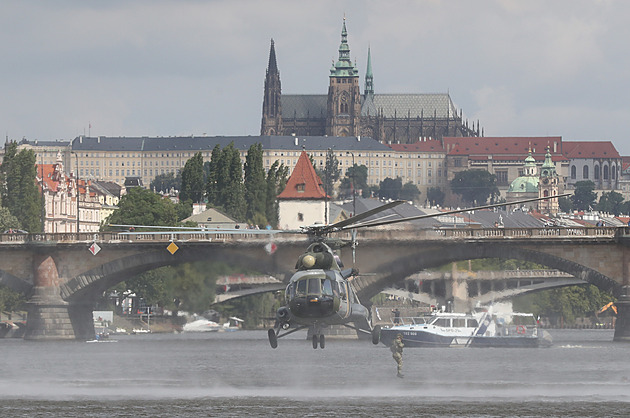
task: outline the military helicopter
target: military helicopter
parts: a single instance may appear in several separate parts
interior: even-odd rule
[[[378,344],[380,339],[380,327],[371,325],[370,310],[360,302],[352,285],[352,278],[358,275],[358,271],[354,268],[345,269],[335,250],[350,245],[353,251],[353,263],[356,244],[356,229],[373,227],[483,209],[493,208],[567,196],[567,193],[557,196],[527,199],[506,203],[493,204],[411,217],[392,219],[383,218],[360,223],[367,218],[405,202],[395,201],[330,225],[315,225],[302,228],[301,232],[308,234],[312,242],[307,249],[297,260],[296,271],[290,279],[285,292],[286,305],[277,310],[275,327],[268,330],[268,337],[271,347],[275,349],[278,345],[278,339],[300,330],[308,328],[311,335],[313,348],[325,348],[325,337],[322,332],[323,328],[333,325],[342,325],[362,333],[371,334],[373,344]],[[327,238],[330,233],[352,230],[352,239],[348,241]]]
[[[345,268],[336,250],[350,246],[353,252],[353,264],[355,259],[356,239],[356,231],[360,229],[447,215],[520,204],[571,195],[567,194],[527,199],[505,203],[492,204],[423,215],[392,219],[386,216],[375,220],[364,221],[370,217],[406,202],[394,201],[333,224],[305,226],[298,230],[255,230],[259,234],[303,233],[308,235],[310,243],[305,252],[299,256],[296,265],[296,271],[290,279],[285,291],[285,305],[277,310],[274,327],[268,330],[269,345],[274,349],[278,347],[278,339],[307,328],[311,336],[313,349],[325,347],[325,337],[322,330],[329,326],[341,325],[371,336],[372,343],[376,345],[380,342],[380,326],[372,326],[370,310],[361,303],[352,285],[352,278],[358,276],[358,271],[354,268]],[[149,228],[187,230],[191,233],[231,233],[240,234],[254,230],[214,229],[187,227],[147,227]],[[352,231],[351,240],[345,240],[329,237],[330,234],[344,231]],[[112,227],[137,228],[148,228],[141,225],[112,225]],[[131,235],[148,232],[124,232]]]

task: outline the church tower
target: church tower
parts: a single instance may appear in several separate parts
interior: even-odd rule
[[[341,36],[341,43],[339,49],[339,58],[330,70],[327,106],[326,134],[330,136],[355,136],[360,135],[361,101],[358,70],[352,63],[350,57],[350,49],[347,42],[347,35],[345,17],[344,18]]]
[[[274,43],[272,38],[270,48],[269,59],[264,86],[264,93],[261,128],[261,135],[282,135],[282,116],[281,93],[281,86],[280,77],[277,65]]]
[[[557,173],[555,165],[551,158],[549,147],[547,147],[547,151],[545,156],[545,160],[540,170],[540,179],[538,185],[539,197],[557,196],[559,193],[559,177]],[[558,213],[559,209],[558,199],[557,198],[538,201],[538,208],[539,212],[554,215]]]

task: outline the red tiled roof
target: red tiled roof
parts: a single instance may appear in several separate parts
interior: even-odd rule
[[[630,168],[630,156],[625,156],[620,158],[622,158],[622,171],[624,171]]]
[[[41,178],[46,185],[48,189],[56,192],[58,189],[58,181],[54,181],[52,178],[52,174],[54,173],[55,169],[55,164],[38,164],[37,167],[37,176]]]
[[[278,199],[326,199],[326,194],[322,187],[323,183],[315,171],[306,152],[303,150],[292,173],[287,182],[285,189],[278,195]]]
[[[494,159],[500,159],[500,156],[511,156],[518,160],[524,159],[528,154],[531,146],[533,157],[537,160],[543,161],[548,146],[549,147],[554,161],[563,161],[567,159],[558,151],[562,149],[562,137],[558,136],[553,137],[443,137],[444,146],[448,155],[487,156],[492,155]]]
[[[55,192],[59,191],[59,181],[53,178],[57,164],[37,164],[37,175],[43,182],[47,186],[48,190]],[[86,194],[86,181],[80,179],[78,180],[79,188],[79,194]],[[72,177],[66,177],[66,182],[70,185]],[[97,194],[92,190],[90,190],[90,196],[94,196]],[[91,181],[87,181],[89,187],[90,182]]]
[[[562,150],[564,156],[570,159],[585,158],[621,158],[611,141],[568,141],[563,143]]]
[[[418,152],[444,152],[444,147],[441,140],[427,140],[409,144],[391,144],[387,145],[395,151]]]

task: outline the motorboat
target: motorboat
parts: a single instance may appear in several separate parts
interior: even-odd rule
[[[197,320],[187,323],[183,327],[183,332],[218,332],[223,327],[216,322],[205,319],[197,319]]]
[[[538,347],[551,346],[551,337],[547,331],[539,329],[536,319],[532,313],[494,313],[487,311],[467,313],[460,313],[436,311],[426,316],[407,318],[398,318],[399,323],[389,327],[383,327],[381,331],[381,341],[389,347],[398,334],[402,334],[405,347],[450,347],[454,346],[469,347]]]

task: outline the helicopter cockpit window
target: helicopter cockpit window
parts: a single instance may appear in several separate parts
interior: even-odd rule
[[[308,294],[312,294],[311,295],[320,293],[320,281],[321,280],[312,278],[308,280]]]
[[[307,286],[308,280],[304,279],[296,282],[296,295],[305,295],[307,292]]]
[[[332,283],[330,279],[321,279],[321,283],[322,295],[325,296],[333,296],[333,294]]]

